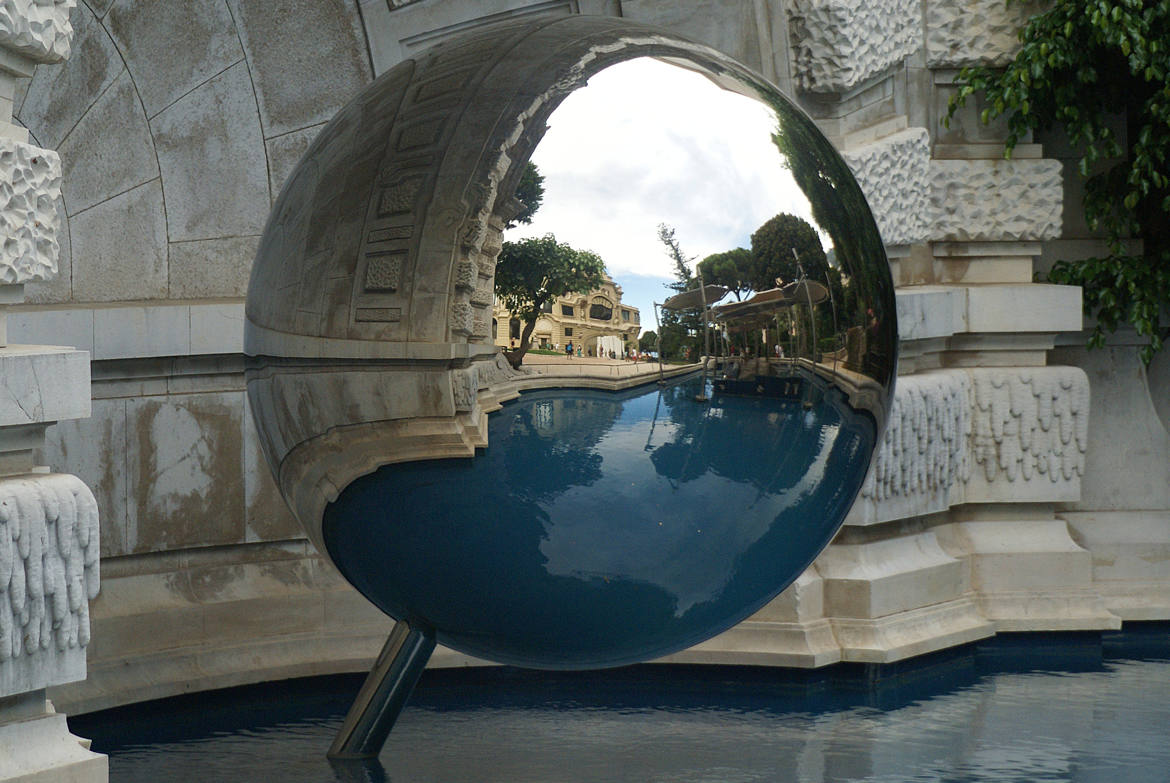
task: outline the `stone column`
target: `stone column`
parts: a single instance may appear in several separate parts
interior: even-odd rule
[[[0,248],[0,781],[107,781],[107,758],[88,750],[88,742],[70,734],[63,714],[56,713],[46,696],[46,687],[86,679],[86,648],[90,638],[89,601],[98,593],[98,508],[89,487],[73,475],[54,474],[33,462],[34,450],[42,448],[46,429],[57,421],[90,416],[89,353],[65,347],[8,344],[6,324],[7,310],[23,301],[25,282],[49,280],[57,274],[61,165],[56,153],[28,144],[28,131],[11,123],[15,80],[30,75],[37,62],[58,62],[68,57],[72,30],[68,17],[75,0],[9,0],[0,7]]]

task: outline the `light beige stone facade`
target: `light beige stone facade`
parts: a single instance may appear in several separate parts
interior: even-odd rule
[[[27,458],[92,486],[101,520],[102,591],[92,603],[89,679],[53,690],[59,707],[88,710],[181,692],[288,676],[368,668],[390,625],[319,558],[278,496],[244,405],[243,296],[264,219],[292,167],[330,117],[376,74],[487,21],[592,13],[658,24],[730,54],[794,93],[855,169],[877,214],[896,283],[902,348],[896,415],[862,496],[837,540],[792,587],[750,620],[674,660],[820,667],[838,660],[886,663],[1010,630],[1109,629],[1129,620],[1170,619],[1170,408],[1162,391],[1170,380],[1170,358],[1140,367],[1134,335],[1120,332],[1105,352],[1084,351],[1079,290],[1032,282],[1058,258],[1095,253],[1101,244],[1076,215],[1077,188],[1066,143],[1055,137],[1024,139],[1010,164],[1001,160],[1003,127],[979,125],[975,106],[940,125],[958,65],[1002,61],[1017,43],[999,4],[936,0],[861,4],[835,0],[695,2],[672,0],[435,0],[412,2],[298,0],[288,8],[259,0],[81,2],[69,14],[75,55],[65,63],[38,65],[3,94],[18,118],[1,135],[61,153],[57,277],[27,276],[25,303],[8,306],[10,341],[65,343],[92,355],[92,418],[59,423]],[[365,322],[368,329],[457,329],[465,343],[488,350],[509,332],[501,319],[492,340],[489,256],[497,237],[486,231],[464,266],[435,284],[452,298],[409,320]],[[473,402],[487,412],[499,398],[474,397],[471,377],[459,377],[439,389],[455,425],[422,420],[397,425],[419,440],[448,437],[452,453],[474,448]],[[375,267],[372,309],[391,316],[394,268]],[[507,368],[479,361],[477,385],[508,388]],[[411,180],[403,174],[393,198],[410,196]],[[441,651],[436,666],[469,662]]]
[[[581,347],[583,355],[599,355],[597,338],[616,337],[627,350],[635,348],[642,329],[640,309],[622,302],[622,289],[607,275],[600,287],[587,293],[557,297],[537,321],[530,338],[530,347],[564,349],[570,342],[576,347]],[[506,348],[519,346],[524,324],[497,302],[492,311],[494,345]]]

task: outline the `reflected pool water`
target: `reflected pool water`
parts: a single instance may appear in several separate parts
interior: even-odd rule
[[[170,781],[275,781],[290,783],[337,781],[663,781],[761,781],[886,783],[917,781],[936,783],[1063,781],[1071,783],[1150,783],[1167,780],[1170,758],[1166,734],[1170,719],[1170,624],[1138,625],[1120,634],[1022,635],[997,639],[903,664],[874,668],[839,666],[815,672],[735,667],[638,666],[599,672],[542,672],[504,668],[427,672],[375,766],[331,767],[323,755],[361,681],[359,676],[316,678],[182,697],[70,719],[73,731],[94,738],[94,749],[111,754],[111,783]]]
[[[489,416],[489,445],[472,459],[433,460],[385,466],[351,483],[325,512],[324,533],[331,557],[353,585],[392,617],[435,629],[438,642],[493,661],[549,668],[594,668],[655,658],[704,640],[749,616],[797,577],[835,534],[864,479],[875,437],[874,417],[850,406],[843,392],[810,373],[792,374],[788,396],[716,394],[706,379],[707,400],[695,400],[704,380],[696,377],[661,388],[652,383],[622,392],[558,388],[526,393]]]

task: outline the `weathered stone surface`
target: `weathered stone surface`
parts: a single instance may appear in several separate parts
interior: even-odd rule
[[[48,432],[44,448],[37,455],[37,460],[55,470],[69,469],[93,491],[102,522],[100,551],[102,558],[128,553],[126,515],[127,484],[126,465],[126,399],[93,399],[90,417],[61,421]]]
[[[70,224],[73,254],[79,261],[73,268],[73,297],[80,301],[109,301],[164,298],[167,294],[167,242],[162,190],[157,179],[108,200],[72,218]]]
[[[180,97],[243,58],[243,52],[229,11],[223,0],[184,0],[180,2],[158,2],[154,0],[118,0],[110,10],[104,22],[133,76],[147,116],[153,117]]]
[[[857,525],[940,512],[963,503],[1066,499],[1079,493],[1088,445],[1089,386],[1085,373],[1078,368],[1057,366],[1028,368],[983,368],[935,371],[899,378],[888,425],[858,499],[846,523]]]
[[[87,741],[70,733],[65,715],[55,712],[41,690],[38,694],[42,714],[35,716],[22,716],[0,724],[0,758],[4,759],[4,774],[9,781],[67,781],[71,783],[108,783],[108,757],[89,751]],[[0,719],[6,718],[4,711],[0,711]]]
[[[95,338],[94,359],[124,359],[183,356],[188,354],[190,349],[190,308],[180,305],[149,305],[98,308],[93,311]]]
[[[190,355],[225,354],[240,354],[243,349],[244,308],[242,302],[212,304],[207,303],[190,306]]]
[[[723,51],[752,68],[761,69],[762,62],[760,33],[753,0],[697,0],[683,4],[670,0],[624,0],[621,15],[638,21],[661,26]]]
[[[70,21],[70,12],[76,4],[76,0],[0,0],[0,46],[17,51],[34,60],[41,62],[59,62],[69,57],[73,31]]]
[[[1063,200],[1061,162],[1044,159],[1026,160],[932,160],[930,166],[931,192],[931,239],[957,241],[1010,241],[1051,239],[1060,235]]]
[[[63,194],[69,215],[73,216],[158,176],[158,167],[148,126],[129,74],[123,71],[104,94],[89,109],[59,146],[63,169]]]
[[[169,250],[169,297],[174,299],[208,298],[245,296],[251,267],[259,236],[249,236],[171,243]]]
[[[328,121],[372,77],[365,40],[356,4],[345,0],[230,0],[250,65],[265,136],[273,136]],[[311,45],[289,45],[289,41],[312,41]]]
[[[61,164],[56,153],[0,137],[0,183],[5,184],[0,190],[0,234],[5,240],[0,244],[0,284],[18,284],[36,280],[48,280],[56,275],[59,250],[58,235],[62,231],[56,205],[61,194]]]
[[[244,541],[244,495],[242,482],[221,480],[227,476],[243,475],[242,427],[243,392],[136,398],[127,401],[127,427],[132,439],[128,454],[128,492],[127,523],[135,531],[129,547],[136,552],[160,551],[185,547],[238,543]]]
[[[928,68],[951,68],[982,64],[997,66],[1005,65],[1012,58],[1019,47],[1018,33],[1029,17],[1045,9],[1046,3],[1036,0],[1006,3],[1001,0],[926,0],[926,47]]]
[[[1170,433],[1163,426],[1156,407],[1157,402],[1165,404],[1168,388],[1149,380],[1133,347],[1111,346],[1096,351],[1077,346],[1056,349],[1054,360],[1076,364],[1088,373],[1093,401],[1088,434],[1089,444],[1081,498],[1071,509],[1078,511],[1170,510]]]
[[[307,150],[310,144],[325,125],[314,125],[273,138],[266,141],[270,182],[270,191],[274,201],[292,170]]]
[[[25,285],[25,301],[29,303],[58,303],[68,301],[72,295],[72,270],[70,237],[67,229],[65,207],[60,196],[55,203],[56,218],[59,229],[57,235],[59,250],[57,258],[57,273],[48,280],[31,282]]]
[[[98,546],[98,509],[91,491],[75,476],[59,474],[30,474],[0,479],[0,697],[85,678],[84,650],[90,639],[89,600],[97,596],[99,585]]]
[[[980,369],[971,371],[973,396],[972,421],[972,473],[981,473],[988,484],[999,481],[997,496],[1011,495],[1005,484],[1047,481],[1051,484],[1079,481],[1084,472],[1085,455],[1088,447],[1089,393],[1088,379],[1083,371],[1074,367],[1046,367],[1042,368]]]
[[[88,354],[73,349],[38,345],[11,345],[0,349],[0,427],[44,423],[89,416],[89,388]]]
[[[280,494],[260,448],[255,425],[250,413],[246,411],[244,425],[244,478],[246,529],[246,540],[250,542],[299,539],[303,536],[303,530]]]
[[[70,16],[75,30],[73,45],[74,53],[68,64],[42,65],[36,68],[16,114],[29,129],[40,144],[55,149],[94,102],[125,68],[113,42],[85,3],[80,3]]]
[[[899,378],[887,432],[880,444],[872,467],[861,492],[862,500],[880,504],[898,500],[908,514],[946,509],[961,498],[961,489],[970,476],[969,441],[971,434],[971,381],[967,373],[960,371],[940,371]]]
[[[845,91],[888,69],[916,51],[920,45],[920,4],[914,0],[883,0],[876,2],[861,0],[794,0],[789,9],[794,82],[798,88],[810,92],[833,93]]]
[[[165,195],[169,237],[172,242],[235,236],[258,235],[263,227],[269,208],[267,168],[251,81],[245,63],[239,63],[184,96],[151,121]]]
[[[928,131],[923,128],[911,128],[843,152],[843,156],[856,176],[873,213],[885,245],[902,245],[924,242],[928,233],[930,143]]]

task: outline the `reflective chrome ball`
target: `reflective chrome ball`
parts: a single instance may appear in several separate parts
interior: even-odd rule
[[[317,546],[365,596],[391,616],[433,631],[439,643],[491,660],[540,667],[583,668],[639,661],[677,651],[725,630],[762,607],[800,574],[836,533],[863,481],[891,402],[897,344],[893,288],[884,249],[866,202],[844,162],[808,117],[766,81],[711,48],[619,19],[576,16],[549,21],[507,24],[445,43],[388,71],[341,111],[312,144],[275,203],[254,266],[247,304],[248,395],[266,456],[285,498]],[[703,367],[631,377],[514,371],[501,353],[492,326],[494,282],[506,224],[518,208],[513,193],[553,111],[595,73],[643,56],[681,66],[759,104],[775,155],[775,176],[788,178],[808,205],[803,220],[829,253],[798,255],[740,302],[713,307],[682,297],[666,304],[708,326],[714,358]],[[774,258],[784,260],[786,227],[774,231]],[[755,347],[734,357],[721,345]]]

